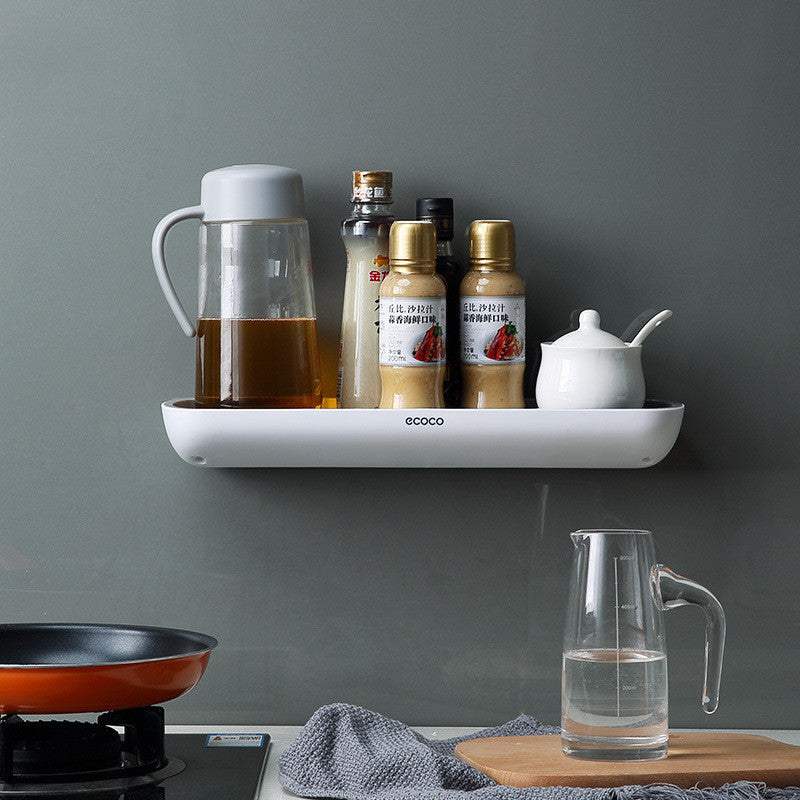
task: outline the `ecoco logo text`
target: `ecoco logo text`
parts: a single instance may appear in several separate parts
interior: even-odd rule
[[[413,426],[440,426],[444,425],[444,418],[440,417],[407,417],[405,421],[406,425]]]

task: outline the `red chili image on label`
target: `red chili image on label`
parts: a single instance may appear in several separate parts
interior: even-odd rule
[[[510,360],[521,355],[523,348],[523,344],[522,340],[518,334],[516,326],[511,323],[507,323],[499,328],[492,340],[484,349],[484,353],[488,359],[499,361]]]
[[[425,333],[422,339],[414,348],[412,352],[414,358],[419,361],[426,362],[433,362],[442,360],[445,356],[445,345],[441,327],[438,323],[430,327]]]

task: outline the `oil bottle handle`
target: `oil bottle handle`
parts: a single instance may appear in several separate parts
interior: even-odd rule
[[[196,218],[202,220],[204,211],[202,206],[194,206],[174,211],[167,215],[157,224],[152,237],[152,259],[161,288],[171,309],[184,333],[189,337],[193,337],[197,334],[195,327],[181,304],[168,273],[165,262],[164,253],[164,244],[168,230],[179,221]]]
[[[711,592],[701,585],[676,573],[663,565],[656,565],[653,569],[653,584],[655,600],[661,609],[666,611],[682,605],[696,605],[702,608],[706,617],[705,640],[705,668],[702,702],[702,709],[709,714],[713,713],[718,706],[726,629],[725,614],[721,604]]]

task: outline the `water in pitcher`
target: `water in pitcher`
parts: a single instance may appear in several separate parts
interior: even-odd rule
[[[562,741],[565,747],[584,758],[600,760],[639,760],[666,756],[668,734],[667,661],[664,652],[626,649],[570,650],[563,655],[562,692]]]

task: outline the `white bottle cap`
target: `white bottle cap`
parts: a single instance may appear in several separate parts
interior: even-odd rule
[[[305,214],[302,177],[299,172],[285,167],[270,165],[254,164],[231,166],[211,171],[204,175],[201,182],[201,201],[204,222],[216,222],[254,220],[272,220],[304,218]]]

